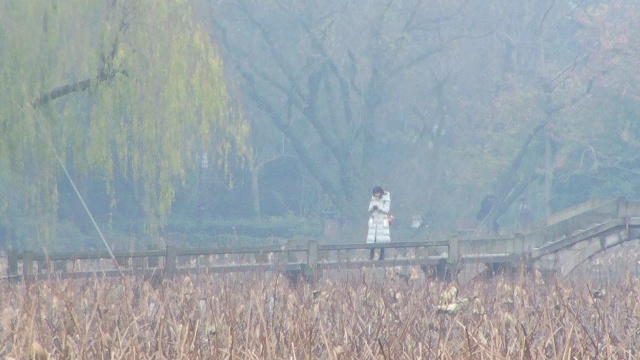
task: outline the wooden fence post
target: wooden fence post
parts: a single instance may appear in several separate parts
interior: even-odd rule
[[[318,240],[313,240],[308,242],[308,254],[307,265],[305,273],[305,277],[307,282],[313,283],[317,281],[318,277]]]
[[[308,242],[308,255],[307,264],[309,268],[314,270],[317,268],[318,256],[318,241],[313,240]]]
[[[457,235],[451,235],[449,239],[449,249],[448,254],[449,262],[452,263],[458,263],[459,259],[459,243],[458,241],[459,239]]]
[[[29,281],[33,271],[33,253],[30,251],[26,251],[24,252],[23,261],[23,277],[24,281]]]
[[[177,250],[175,246],[171,245],[167,245],[166,247],[165,266],[165,275],[170,276],[170,277],[175,275],[177,271]]]
[[[18,271],[18,255],[16,251],[14,250],[10,250],[7,252],[8,264],[8,271],[7,275],[10,276],[17,275]]]

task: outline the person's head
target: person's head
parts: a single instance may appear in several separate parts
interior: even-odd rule
[[[379,186],[375,186],[372,191],[374,197],[381,198],[384,193],[384,192],[383,188]]]

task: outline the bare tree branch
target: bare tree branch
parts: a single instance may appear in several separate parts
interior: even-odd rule
[[[31,105],[35,108],[46,104],[59,98],[63,97],[72,93],[84,91],[103,82],[110,81],[118,74],[129,76],[125,70],[113,69],[113,63],[120,45],[120,37],[124,35],[129,27],[129,17],[132,11],[123,9],[118,26],[118,30],[108,52],[102,52],[100,55],[100,63],[98,67],[98,75],[92,79],[90,78],[60,86],[46,93],[31,101]],[[118,5],[118,0],[112,0],[111,7],[114,12]]]

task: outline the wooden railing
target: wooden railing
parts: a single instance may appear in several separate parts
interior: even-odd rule
[[[627,237],[635,236],[628,230],[640,228],[640,202],[618,199],[606,201],[600,200],[585,203],[551,217],[544,226],[535,226],[527,231],[504,237],[460,238],[454,235],[444,240],[434,240],[411,242],[394,242],[378,244],[351,243],[345,244],[321,244],[316,241],[290,242],[280,245],[271,245],[232,247],[218,247],[203,249],[184,249],[173,246],[158,250],[114,252],[115,261],[108,252],[69,252],[61,253],[25,252],[8,254],[8,269],[6,278],[28,279],[52,276],[73,277],[100,275],[108,276],[140,273],[161,276],[172,276],[178,273],[195,272],[212,272],[281,271],[306,275],[321,270],[375,266],[379,267],[396,266],[427,266],[471,262],[491,264],[519,261],[523,259],[534,260],[546,254],[622,227],[626,229]],[[388,251],[384,260],[369,260],[369,250],[383,248]]]
[[[320,244],[316,241],[310,241],[277,245],[205,248],[207,249],[183,249],[172,246],[157,250],[114,252],[115,261],[108,252],[69,252],[49,253],[28,251],[22,252],[9,252],[7,256],[8,266],[6,279],[40,279],[54,276],[63,277],[113,276],[132,274],[151,274],[155,276],[172,276],[179,273],[204,272],[219,273],[225,272],[278,271],[301,274],[306,276],[318,270],[361,267],[366,266],[436,265],[455,257],[449,255],[455,252],[449,240],[423,242],[395,242],[379,244]],[[384,260],[369,260],[368,251],[383,248],[388,251]]]

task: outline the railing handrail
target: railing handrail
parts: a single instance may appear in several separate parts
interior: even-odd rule
[[[233,254],[278,253],[287,252],[304,252],[309,250],[309,242],[302,243],[279,245],[263,245],[198,248],[176,249],[176,256],[199,256]],[[439,241],[416,241],[400,242],[378,243],[373,244],[367,243],[318,244],[318,250],[326,251],[351,250],[378,248],[404,248],[449,246],[449,240],[441,240]],[[111,255],[106,251],[55,252],[30,251],[26,250],[22,252],[12,252],[12,255],[18,260],[24,260],[25,254],[30,253],[31,259],[35,261],[56,260],[79,260],[102,259],[110,259]],[[113,251],[114,257],[120,259],[144,258],[149,257],[162,257],[167,255],[166,249],[152,250]]]
[[[256,259],[263,254],[279,254],[306,253],[306,258],[302,263],[288,259],[277,264],[296,265],[314,269],[318,267],[318,252],[367,250],[376,249],[446,248],[446,254],[442,249],[436,252],[445,258],[448,263],[457,263],[460,259],[482,258],[482,254],[488,255],[505,254],[530,257],[533,250],[550,242],[558,242],[553,246],[546,246],[545,250],[551,251],[571,241],[582,241],[577,237],[570,237],[574,231],[589,229],[586,225],[612,224],[609,220],[619,217],[620,221],[612,225],[629,227],[630,219],[640,219],[640,202],[632,202],[620,198],[611,201],[593,200],[567,210],[549,221],[549,225],[524,233],[516,233],[512,236],[485,238],[467,238],[453,235],[444,240],[431,239],[420,241],[398,241],[372,244],[363,242],[351,243],[323,243],[313,240],[303,242],[295,241],[279,244],[240,246],[231,246],[185,249],[170,245],[162,249],[131,251],[116,251],[112,254],[118,262],[132,260],[134,267],[140,267],[145,261],[137,261],[145,258],[149,259],[149,267],[160,269],[156,263],[163,257],[164,263],[163,273],[174,274],[179,271],[177,257],[196,256],[254,254]],[[23,279],[32,276],[33,262],[53,261],[56,269],[60,261],[63,266],[65,261],[111,259],[112,255],[106,251],[86,251],[76,252],[8,251],[9,277],[17,273],[19,260],[23,262]],[[598,228],[600,232],[611,230]],[[254,264],[248,261],[247,266]],[[539,250],[538,255],[545,251]]]
[[[372,243],[356,243],[334,244],[318,244],[318,250],[323,251],[351,250],[389,248],[395,248],[399,249],[404,248],[429,247],[436,247],[449,246],[450,242],[447,240],[441,240],[437,241],[412,241],[394,242]]]
[[[279,245],[260,245],[248,246],[181,249],[168,244],[165,249],[133,251],[114,251],[113,256],[119,261],[133,259],[155,258],[157,260],[164,257],[164,274],[176,274],[179,270],[177,264],[177,257],[192,257],[216,255],[227,255],[250,254],[256,255],[272,253],[277,254],[306,253],[306,258],[303,262],[286,260],[286,264],[312,268],[318,268],[318,251],[345,251],[381,248],[392,249],[447,247],[448,254],[451,244],[448,240],[434,241],[422,241],[396,242],[369,244],[365,243],[321,244],[314,240],[309,241],[290,243]],[[60,262],[82,260],[110,260],[112,255],[105,251],[59,252],[40,252],[30,251],[16,252],[7,252],[9,260],[9,276],[17,274],[19,261],[23,261],[23,278],[29,278],[35,276],[32,272],[33,263],[47,261]],[[248,267],[256,264],[244,264]]]

